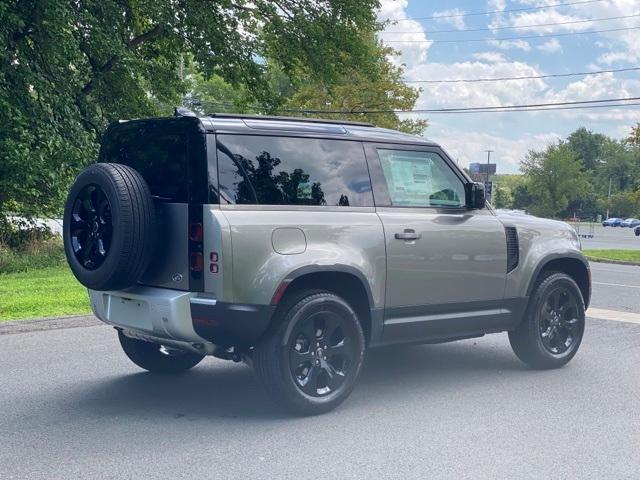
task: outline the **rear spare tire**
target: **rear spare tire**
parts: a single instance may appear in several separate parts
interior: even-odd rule
[[[153,252],[155,217],[153,201],[147,183],[136,170],[124,165],[112,163],[98,163],[88,167],[79,174],[69,192],[65,207],[63,226],[64,247],[68,263],[74,275],[81,284],[93,290],[117,290],[124,289],[136,283],[147,268]]]

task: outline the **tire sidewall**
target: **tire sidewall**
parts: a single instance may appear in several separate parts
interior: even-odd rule
[[[347,302],[332,294],[327,294],[309,301],[305,298],[295,305],[287,314],[279,329],[277,352],[279,370],[285,391],[292,400],[308,408],[329,409],[341,402],[350,394],[354,387],[362,367],[364,357],[365,343],[361,326],[354,311]],[[310,314],[330,310],[342,317],[342,325],[356,344],[353,363],[350,367],[344,382],[336,391],[320,397],[315,397],[307,394],[298,387],[291,373],[289,355],[294,332],[297,325],[306,320]]]
[[[89,167],[80,173],[69,192],[65,206],[63,228],[63,235],[65,252],[71,270],[81,283],[89,288],[97,289],[108,280],[109,274],[113,272],[119,259],[117,253],[124,247],[126,231],[122,228],[118,228],[122,225],[121,218],[124,210],[130,210],[130,206],[119,200],[118,193],[110,178],[97,164]],[[71,224],[70,220],[76,199],[81,190],[90,184],[94,184],[103,190],[110,205],[112,224],[112,234],[110,247],[104,262],[94,270],[88,271],[77,259],[73,251],[71,240]],[[131,215],[130,211],[126,212]]]
[[[561,273],[554,273],[541,282],[535,293],[532,308],[529,313],[531,317],[531,326],[534,336],[537,350],[541,353],[547,356],[549,360],[561,364],[568,362],[577,352],[584,336],[585,322],[585,312],[584,301],[580,289],[572,278],[565,274]],[[568,350],[560,354],[555,354],[546,349],[542,341],[539,328],[543,306],[547,299],[547,295],[557,288],[562,286],[567,288],[576,297],[578,319],[580,323],[578,339],[576,339]]]

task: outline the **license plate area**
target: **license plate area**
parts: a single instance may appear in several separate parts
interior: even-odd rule
[[[152,331],[153,329],[149,306],[146,301],[111,295],[109,295],[108,316],[109,321],[120,326],[128,326],[132,328],[137,329]]]

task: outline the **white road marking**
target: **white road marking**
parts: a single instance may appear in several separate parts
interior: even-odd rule
[[[640,285],[633,285],[621,284],[611,283],[597,282],[593,282],[593,284],[611,286],[621,287],[630,288],[640,288]]]
[[[586,313],[587,317],[599,319],[610,320],[622,322],[635,323],[640,324],[640,314],[636,313],[628,312],[624,312],[604,309],[594,308],[589,308]]]

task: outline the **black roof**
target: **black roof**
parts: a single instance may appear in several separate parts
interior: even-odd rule
[[[266,135],[278,133],[299,136],[328,137],[336,139],[348,139],[372,142],[412,144],[426,146],[438,146],[435,142],[420,136],[412,135],[389,129],[377,127],[369,123],[294,117],[216,113],[200,117],[193,115],[180,115],[172,117],[143,119],[118,122],[122,124],[166,125],[170,124],[178,128],[181,124],[185,128],[197,128],[206,132],[227,133],[262,134]]]

